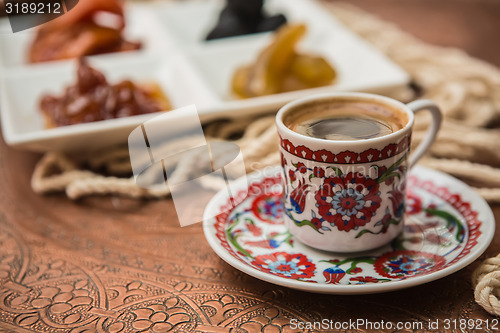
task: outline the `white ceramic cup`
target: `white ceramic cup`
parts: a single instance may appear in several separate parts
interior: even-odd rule
[[[276,117],[276,122],[280,140],[280,149],[282,157],[283,200],[285,222],[291,233],[301,242],[317,249],[340,252],[352,252],[374,249],[391,241],[402,231],[404,223],[404,214],[408,168],[415,164],[430,146],[434,140],[440,127],[442,116],[436,104],[428,100],[417,100],[406,105],[393,99],[377,95],[361,93],[330,93],[312,96],[294,101],[281,108]],[[311,137],[297,133],[286,126],[284,120],[298,110],[309,112],[324,109],[338,101],[345,103],[354,102],[364,102],[382,105],[403,117],[405,125],[400,129],[385,136],[359,140],[328,140]],[[432,123],[425,138],[413,154],[409,157],[414,114],[423,110],[429,111],[432,117]]]

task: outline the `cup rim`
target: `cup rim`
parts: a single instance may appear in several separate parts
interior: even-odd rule
[[[388,97],[370,93],[348,92],[331,92],[329,93],[315,94],[292,101],[281,107],[277,113],[275,119],[278,130],[292,136],[298,137],[303,139],[322,144],[329,143],[327,144],[357,145],[371,143],[375,143],[386,140],[399,137],[404,133],[411,129],[414,123],[414,113],[409,109],[407,105],[394,99]],[[287,127],[283,121],[283,116],[290,110],[313,101],[324,101],[334,98],[338,98],[357,99],[365,101],[374,101],[393,107],[407,114],[408,120],[404,127],[392,133],[382,136],[373,138],[357,140],[331,140],[311,137],[296,132]]]

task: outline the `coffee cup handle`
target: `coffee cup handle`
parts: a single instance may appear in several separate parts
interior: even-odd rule
[[[412,110],[414,114],[416,114],[421,111],[425,110],[429,111],[432,117],[432,122],[430,127],[427,132],[426,136],[417,148],[413,153],[410,158],[410,167],[414,166],[418,161],[430,147],[435,140],[438,132],[440,128],[442,120],[442,114],[438,106],[433,102],[429,100],[425,100],[420,100],[414,101],[408,104],[407,103],[407,107]]]

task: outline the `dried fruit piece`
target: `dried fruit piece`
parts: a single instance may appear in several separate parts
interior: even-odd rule
[[[295,90],[310,88],[331,84],[336,77],[336,72],[323,57],[303,54],[297,54],[295,50],[296,46],[306,33],[306,26],[302,24],[284,26],[278,30],[272,43],[262,50],[254,64],[243,66],[237,69],[233,75],[232,86],[233,91],[239,96],[244,98],[260,96]]]
[[[87,0],[80,1],[76,7],[62,16],[44,24],[38,30],[29,51],[29,61],[33,63],[73,58],[90,55],[139,49],[141,44],[124,40],[123,33],[125,22],[122,2],[118,0]],[[107,14],[105,18],[98,16],[103,13]]]
[[[313,56],[311,55],[297,54],[293,60],[290,69],[290,73],[306,84],[311,87],[316,87],[326,85],[332,82],[337,75],[336,72],[324,58],[320,56]]]
[[[129,116],[167,110],[171,108],[169,101],[157,83],[151,83],[138,86],[129,80],[125,80],[113,85],[109,84],[103,74],[88,65],[84,59],[80,59],[77,74],[77,83],[68,87],[62,95],[58,96],[47,95],[43,96],[40,102],[40,107],[46,119],[47,128],[55,127]]]

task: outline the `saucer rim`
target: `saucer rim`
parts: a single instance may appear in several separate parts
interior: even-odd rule
[[[438,186],[444,186],[449,187],[450,181],[453,186],[453,193],[458,193],[468,201],[481,218],[481,234],[476,245],[471,249],[469,253],[456,262],[446,267],[422,276],[416,276],[409,279],[387,282],[380,284],[357,284],[349,285],[327,284],[317,284],[275,276],[258,270],[240,261],[229,253],[223,246],[219,244],[215,232],[213,212],[217,211],[227,192],[221,190],[211,199],[206,207],[203,218],[203,226],[204,234],[210,246],[218,256],[231,266],[253,277],[273,284],[309,292],[328,294],[369,294],[386,292],[408,288],[431,282],[445,277],[452,274],[469,265],[484,253],[492,241],[495,233],[495,220],[491,209],[484,199],[469,186],[460,180],[442,172],[422,166],[415,166],[409,173],[417,177],[421,174],[427,173],[432,175],[422,179],[440,179]],[[282,169],[277,166],[264,175],[258,171],[237,180],[233,183],[232,188],[244,188],[246,184],[258,181],[266,176],[275,175]]]

